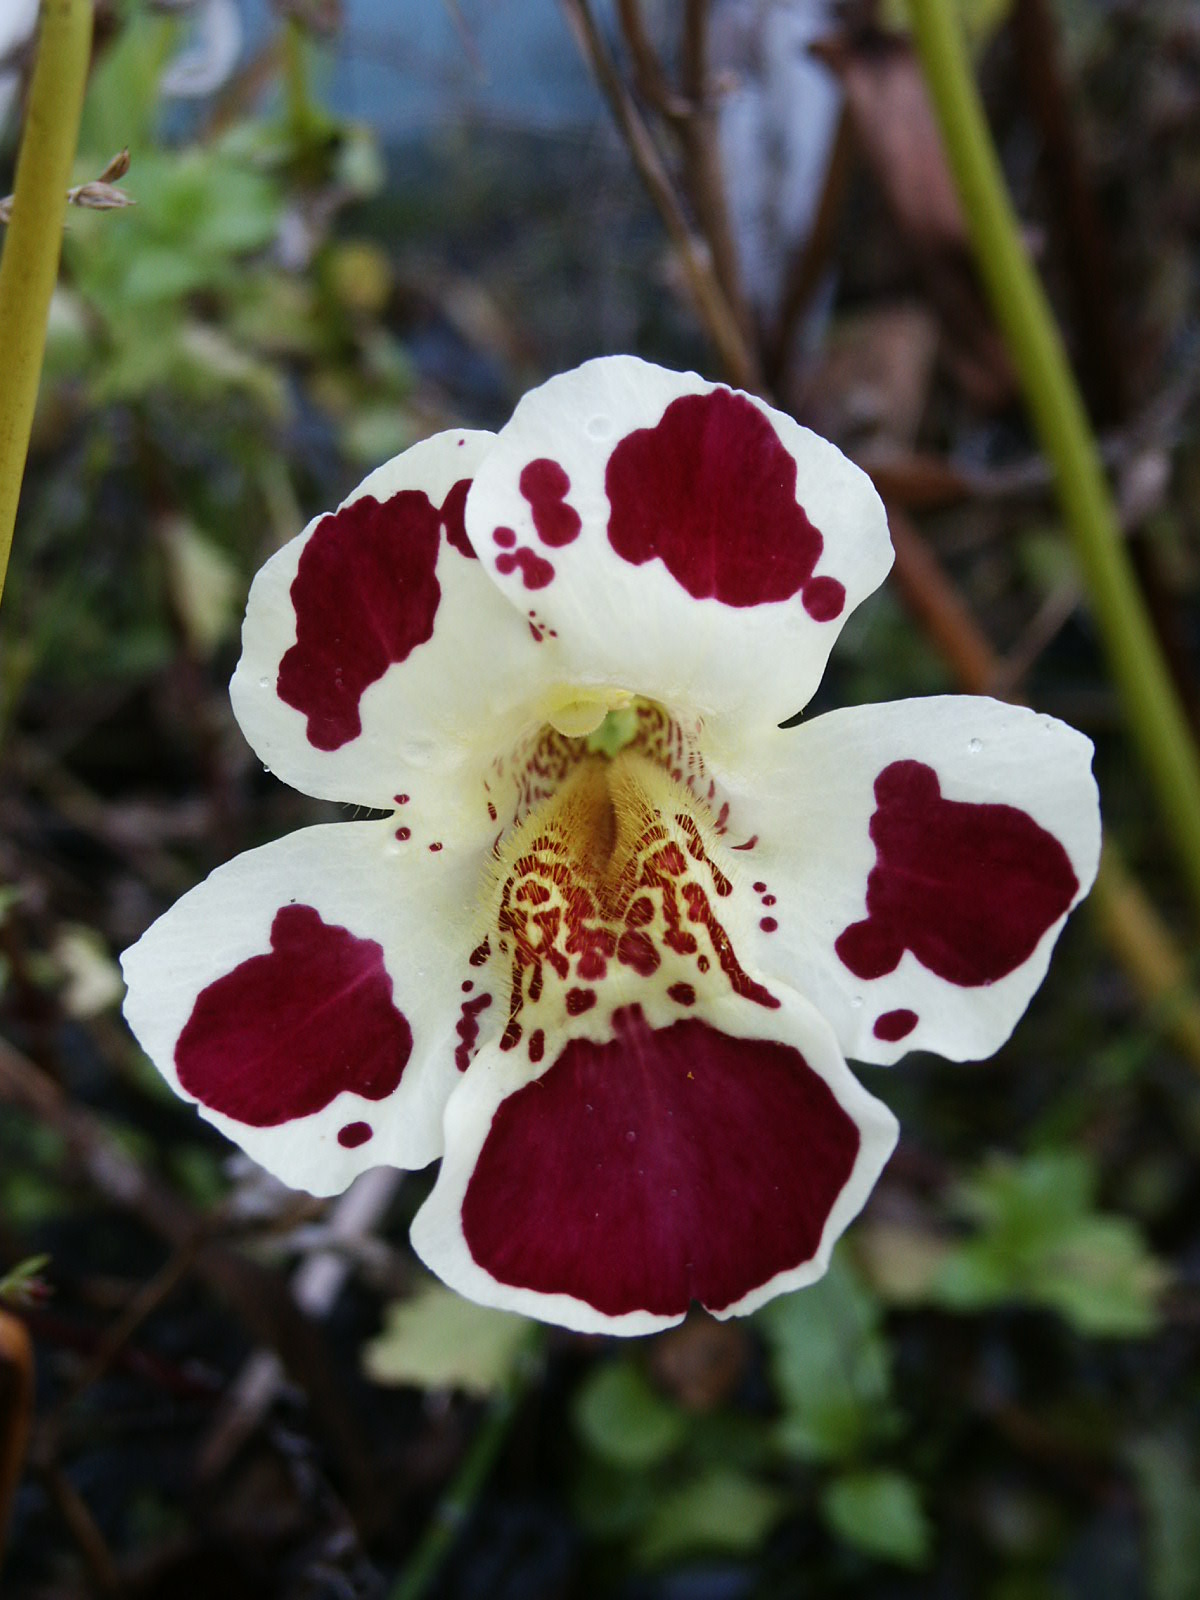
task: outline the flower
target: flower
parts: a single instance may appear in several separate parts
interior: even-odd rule
[[[369,1164],[443,1165],[412,1230],[416,1250],[445,1281],[473,1298],[579,1328],[638,1334],[679,1321],[695,1299],[719,1316],[745,1312],[824,1273],[833,1243],[865,1202],[897,1138],[893,1114],[852,1077],[844,1057],[889,1064],[913,1045],[961,1060],[989,1055],[1005,1040],[1044,974],[1055,937],[1096,873],[1100,824],[1088,740],[1054,719],[980,697],[942,697],[833,711],[785,731],[778,727],[812,696],[842,621],[884,578],[892,558],[883,508],[867,478],[832,446],[752,397],[628,357],[594,360],[526,395],[501,433],[444,432],[390,462],[266,563],[252,587],[231,700],[247,739],[274,772],[309,794],[385,809],[384,819],[311,827],[234,859],[182,899],[124,957],[129,1022],[167,1081],[256,1159],[292,1186],[333,1194]]]

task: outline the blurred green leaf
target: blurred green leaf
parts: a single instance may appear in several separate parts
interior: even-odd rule
[[[931,1535],[914,1483],[908,1476],[894,1470],[879,1469],[840,1475],[824,1489],[820,1501],[822,1513],[831,1530],[842,1540],[871,1555],[913,1568],[926,1564],[930,1555]]]
[[[1122,1337],[1150,1334],[1158,1323],[1157,1298],[1166,1280],[1162,1269],[1146,1249],[1137,1226],[1127,1218],[1097,1214],[1092,1209],[1096,1177],[1089,1159],[1078,1151],[1039,1152],[1022,1161],[994,1160],[962,1184],[955,1198],[956,1207],[976,1223],[978,1232],[950,1250],[929,1287],[933,1301],[958,1310],[977,1310],[1010,1301],[1023,1301],[1054,1309],[1085,1335]]]
[[[688,1424],[685,1412],[654,1389],[638,1365],[627,1359],[602,1363],[593,1369],[576,1396],[574,1416],[579,1433],[590,1450],[607,1463],[626,1469],[645,1469],[662,1461],[680,1446]]]
[[[690,1554],[702,1552],[740,1553],[754,1551],[787,1509],[788,1499],[782,1491],[726,1468],[714,1467],[702,1476],[656,1496],[635,1548],[639,1560],[649,1566],[663,1565]]]
[[[807,1459],[840,1461],[855,1456],[868,1441],[887,1436],[896,1426],[891,1404],[888,1349],[880,1327],[881,1315],[878,1303],[845,1261],[836,1260],[820,1283],[771,1301],[754,1318],[767,1343],[772,1378],[784,1413],[778,1429],[779,1444],[788,1453]]]
[[[89,82],[79,137],[80,168],[91,177],[118,151],[129,146],[136,163],[149,148],[158,116],[158,84],[178,36],[178,20],[148,15],[141,4],[126,4],[121,8],[127,19],[99,60]]]
[[[386,1309],[384,1329],[364,1348],[364,1366],[371,1379],[382,1384],[402,1384],[429,1389],[457,1389],[482,1397],[504,1389],[530,1337],[530,1324],[526,1318],[471,1302],[432,1279],[419,1287],[409,1299],[393,1303]]]
[[[1181,1438],[1164,1435],[1140,1440],[1129,1451],[1144,1508],[1148,1559],[1149,1592],[1153,1600],[1195,1600],[1200,1593],[1200,1487],[1191,1453]]]
[[[0,1304],[6,1301],[16,1304],[25,1303],[37,1293],[37,1281],[52,1258],[46,1254],[41,1254],[25,1259],[0,1277]]]
[[[226,553],[184,517],[171,517],[164,520],[161,531],[169,584],[175,609],[182,622],[190,643],[201,657],[209,656],[234,627],[240,607],[242,584],[237,569]]]

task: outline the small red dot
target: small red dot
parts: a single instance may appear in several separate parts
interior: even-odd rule
[[[909,1035],[916,1027],[919,1019],[915,1012],[906,1008],[886,1012],[877,1019],[873,1028],[874,1037],[886,1042],[898,1042]]]
[[[443,843],[436,841],[429,844],[429,848],[430,852],[435,853],[441,851],[443,848]]]
[[[410,829],[407,827],[402,827],[396,830],[395,837],[401,841],[407,840],[410,836]]]
[[[771,894],[767,894],[762,897],[762,904],[766,906],[773,906],[776,902],[776,897]]]
[[[775,932],[778,926],[777,920],[773,917],[768,916],[761,919],[759,925],[761,930],[768,933]]]
[[[766,884],[762,880],[754,883],[753,888],[755,893],[763,893],[766,889]]]
[[[338,1137],[339,1144],[346,1148],[355,1148],[369,1141],[373,1136],[373,1130],[370,1124],[362,1121],[356,1121],[344,1126],[339,1130]]]
[[[461,990],[465,993],[470,992],[474,987],[473,980],[468,979],[461,982]]]
[[[409,803],[410,797],[407,793],[394,795],[394,800],[397,805],[404,805]]]

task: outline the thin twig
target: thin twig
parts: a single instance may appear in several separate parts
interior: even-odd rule
[[[640,95],[664,121],[674,123],[686,119],[692,109],[672,86],[645,26],[640,0],[617,0],[617,12],[624,38],[634,67],[635,85]]]
[[[50,1499],[67,1529],[81,1556],[92,1590],[102,1596],[117,1596],[121,1588],[117,1566],[100,1529],[87,1506],[61,1467],[55,1461],[38,1466],[37,1472]]]
[[[368,1170],[330,1206],[324,1233],[330,1247],[308,1255],[291,1278],[292,1293],[302,1311],[315,1319],[327,1315],[333,1307],[351,1270],[352,1260],[340,1246],[350,1244],[372,1230],[381,1221],[395,1195],[403,1174],[394,1169],[381,1167]],[[196,1476],[202,1481],[218,1476],[265,1415],[287,1376],[276,1352],[264,1349],[255,1352],[239,1372],[200,1452]]]
[[[803,245],[794,255],[785,280],[777,323],[766,358],[769,381],[777,389],[783,385],[796,330],[830,266],[853,165],[854,150],[851,119],[844,106],[839,117],[825,180],[812,226]]]
[[[313,1423],[354,1495],[365,1498],[372,1488],[371,1452],[353,1421],[353,1413],[337,1377],[335,1363],[321,1327],[299,1310],[278,1274],[214,1239],[221,1218],[201,1216],[179,1195],[131,1157],[92,1113],[74,1104],[38,1066],[0,1038],[0,1104],[19,1107],[58,1132],[90,1183],[112,1203],[133,1214],[148,1230],[177,1248],[196,1246],[195,1275],[231,1306],[257,1341],[274,1349],[307,1398]]]
[[[684,0],[681,46],[681,88],[691,113],[675,125],[682,149],[689,195],[696,210],[702,232],[710,246],[715,275],[731,311],[741,327],[747,348],[753,349],[749,311],[742,291],[740,261],[729,212],[728,197],[717,140],[717,124],[709,73],[708,38],[709,0]]]
[[[1128,367],[1118,331],[1113,268],[1107,233],[1101,222],[1062,71],[1055,24],[1046,0],[1015,0],[1011,24],[1016,57],[1030,109],[1042,139],[1043,153],[1053,201],[1049,219],[1060,235],[1062,261],[1077,312],[1080,334],[1076,354],[1089,397],[1100,421],[1111,423],[1121,420],[1127,408]]]
[[[649,131],[631,98],[593,15],[589,0],[561,0],[566,18],[623,134],[638,171],[677,250],[699,316],[732,380],[742,388],[757,389],[761,382],[758,363],[713,271],[711,250],[694,235]]]

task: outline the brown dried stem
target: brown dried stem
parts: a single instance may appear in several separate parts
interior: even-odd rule
[[[696,311],[733,381],[743,388],[757,390],[762,382],[755,354],[716,277],[711,246],[695,236],[652,137],[627,88],[595,20],[589,0],[562,0],[564,12],[585,58],[607,100],[641,178],[678,253]]]
[[[747,347],[752,348],[750,313],[743,294],[737,247],[730,220],[726,186],[717,141],[717,122],[708,65],[708,32],[709,0],[685,0],[681,53],[682,92],[689,109],[688,115],[675,124],[682,151],[686,188],[695,209],[700,228],[709,243],[715,276],[742,330]]]

